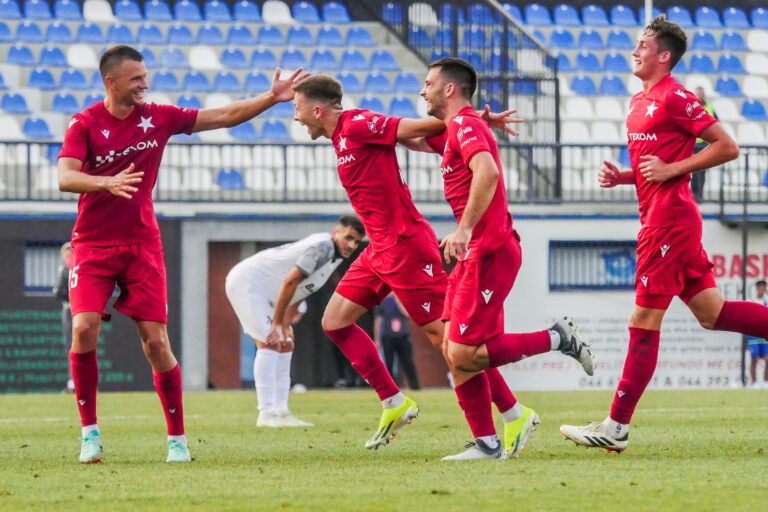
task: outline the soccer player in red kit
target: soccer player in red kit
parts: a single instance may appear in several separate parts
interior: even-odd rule
[[[444,327],[441,318],[447,277],[442,268],[437,240],[433,230],[414,205],[407,186],[401,177],[395,150],[398,141],[443,132],[444,126],[435,120],[403,119],[358,109],[344,111],[341,105],[343,91],[340,83],[331,77],[316,75],[295,85],[295,120],[306,126],[313,140],[321,136],[331,139],[337,154],[337,163],[340,179],[348,194],[352,206],[365,227],[371,242],[345,274],[328,304],[322,321],[323,329],[377,393],[384,409],[379,426],[365,447],[374,449],[387,444],[400,430],[417,416],[419,409],[415,402],[402,394],[387,370],[373,341],[355,322],[362,315],[394,291],[414,322],[419,325],[437,348],[442,347]],[[514,407],[515,400],[499,371],[493,371],[489,377],[492,384],[494,402],[503,413]],[[496,119],[499,126],[509,122],[504,113]]]
[[[475,439],[463,452],[442,460],[468,460],[516,456],[539,421],[535,411],[518,403],[514,412],[519,424],[516,444],[503,450],[497,437],[492,417],[487,370],[537,354],[557,350],[576,359],[590,376],[593,372],[593,360],[587,344],[582,340],[570,318],[559,319],[550,329],[529,333],[504,333],[503,304],[512,287],[521,264],[520,238],[515,229],[509,212],[497,142],[487,124],[480,119],[470,103],[477,86],[477,73],[467,61],[449,57],[431,63],[421,94],[427,103],[428,113],[441,120],[447,126],[443,135],[414,142],[414,146],[427,144],[443,156],[441,167],[446,197],[458,222],[457,229],[442,240],[445,261],[458,260],[449,278],[443,317],[447,324],[444,354],[453,375],[457,397]]]
[[[279,101],[289,101],[293,96],[292,86],[299,80],[300,69],[286,80],[280,80],[278,67],[270,91],[255,98],[236,102],[218,109],[195,110],[143,102],[148,85],[146,68],[141,54],[133,48],[121,45],[110,48],[101,57],[99,68],[106,90],[106,98],[71,118],[58,161],[59,189],[79,193],[78,214],[72,236],[69,293],[73,318],[73,338],[70,360],[82,426],[81,463],[100,462],[102,451],[96,413],[98,377],[96,350],[101,321],[110,319],[104,309],[117,283],[121,291],[114,308],[134,319],[147,357],[153,369],[154,383],[165,413],[168,427],[168,462],[189,462],[190,458],[184,434],[181,372],[169,343],[166,326],[167,318],[166,275],[159,229],[151,197],[165,145],[172,135],[234,126],[253,118]]]
[[[669,74],[685,53],[687,45],[686,35],[680,27],[661,16],[654,19],[643,31],[632,54],[634,61],[633,73],[642,80],[643,90],[632,98],[627,123],[628,139],[632,170],[621,171],[606,161],[597,176],[600,186],[608,188],[621,184],[635,185],[638,197],[641,226],[638,238],[634,310],[629,321],[629,346],[623,372],[607,419],[584,426],[561,425],[561,432],[579,445],[600,447],[619,452],[626,448],[630,421],[640,397],[653,376],[657,360],[662,319],[673,297],[680,296],[702,326],[708,329],[738,332],[759,337],[768,336],[768,307],[750,302],[725,301],[716,286],[711,264],[701,242],[702,218],[689,186],[692,172],[717,166],[739,157],[739,147],[690,91],[686,90]],[[693,150],[697,136],[710,143],[707,148],[694,155]]]

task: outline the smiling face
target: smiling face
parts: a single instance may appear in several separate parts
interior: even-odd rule
[[[323,110],[322,106],[308,99],[304,94],[297,92],[293,100],[295,111],[294,116],[294,120],[305,126],[312,140],[315,140],[321,136],[325,135],[324,129],[321,120]]]
[[[646,30],[638,37],[636,46],[632,53],[633,61],[633,74],[643,80],[648,79],[660,71],[660,67],[664,67],[664,70],[668,72],[671,55],[671,51],[659,51],[659,46],[656,40],[656,33],[650,30]]]
[[[147,74],[146,67],[143,61],[139,61],[128,59],[124,59],[111,70],[107,74],[105,78],[105,84],[108,94],[117,104],[129,106],[137,106],[142,104],[144,100],[144,94],[148,87]]]
[[[445,95],[446,81],[440,72],[440,67],[434,67],[429,70],[425,83],[420,93],[426,102],[427,106],[427,113],[439,119],[444,119],[445,115]]]

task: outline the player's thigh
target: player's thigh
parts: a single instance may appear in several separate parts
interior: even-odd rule
[[[75,243],[72,246],[72,256],[70,262],[70,274],[69,291],[70,307],[73,317],[79,313],[90,312],[99,313],[104,319],[108,319],[104,309],[115,288],[116,281],[122,269],[122,264],[114,247],[93,247]]]
[[[687,301],[687,305],[702,326],[709,329],[714,329],[716,323],[724,304],[724,299],[719,290],[715,286],[701,290]]]
[[[126,263],[122,275],[117,279],[121,292],[114,306],[117,310],[138,321],[145,321],[167,323],[167,292],[166,273],[162,245],[159,239],[120,247]]]
[[[244,285],[228,286],[226,290],[227,296],[234,311],[242,327],[244,332],[258,342],[263,342],[271,330],[273,310],[274,308],[273,304],[262,295],[255,291],[249,285],[245,284]]]
[[[351,265],[337,286],[325,310],[322,322],[324,330],[332,330],[344,327],[353,323],[363,314],[381,302],[392,291],[389,287],[375,271],[372,259],[372,252],[368,246]]]
[[[326,307],[322,320],[322,328],[326,331],[330,331],[346,327],[356,322],[365,313],[370,309],[357,303],[338,293],[338,291],[333,294]]]

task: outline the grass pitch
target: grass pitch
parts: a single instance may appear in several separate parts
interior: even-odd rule
[[[254,392],[191,393],[184,396],[187,434],[194,463],[166,465],[165,425],[158,399],[153,393],[100,394],[99,412],[104,452],[103,464],[79,465],[79,422],[73,395],[32,395],[0,396],[0,511],[25,510],[183,511],[192,510],[350,510],[354,511],[489,510],[614,510],[768,510],[768,391],[660,391],[646,393],[635,416],[628,450],[618,456],[598,449],[585,450],[565,441],[557,429],[562,422],[580,424],[604,418],[612,398],[611,392],[520,393],[518,398],[538,411],[543,421],[518,460],[441,463],[440,457],[460,451],[471,436],[451,391],[425,391],[411,393],[423,409],[420,417],[391,444],[373,452],[362,447],[378,423],[380,409],[373,391],[319,391],[291,397],[292,411],[317,426],[305,429],[257,429]]]

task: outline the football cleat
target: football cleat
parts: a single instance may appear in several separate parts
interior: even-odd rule
[[[190,453],[187,447],[182,442],[175,440],[168,440],[168,455],[166,461],[168,463],[186,462],[190,462],[191,458]]]
[[[559,351],[575,359],[579,362],[586,373],[591,376],[594,374],[594,357],[590,350],[590,345],[584,341],[578,332],[578,328],[571,317],[565,317],[556,321],[550,329],[558,332],[560,338]]]
[[[287,409],[285,409],[276,411],[276,420],[277,426],[282,427],[312,427],[315,425],[312,423],[306,422],[296,417]]]
[[[81,449],[79,457],[79,462],[86,464],[97,463],[102,460],[102,447],[100,441],[100,435],[98,431],[94,430],[87,433],[81,440]]]
[[[280,419],[276,411],[272,409],[266,409],[259,412],[259,415],[256,424],[257,427],[270,427],[274,428],[279,427],[285,425],[280,425]]]
[[[418,417],[419,411],[419,406],[411,399],[406,396],[404,402],[400,407],[392,408],[387,408],[383,410],[382,417],[379,426],[375,435],[364,444],[367,449],[377,449],[381,446],[387,445],[398,433],[402,428],[411,423]]]
[[[501,443],[497,442],[497,446],[493,448],[488,447],[484,441],[480,439],[476,439],[476,440],[465,445],[466,450],[458,454],[442,458],[443,461],[473,460],[486,459],[499,459],[503,458],[504,453],[502,449]]]
[[[560,432],[568,439],[581,446],[603,448],[611,452],[615,452],[619,453],[626,449],[628,442],[628,431],[622,438],[615,438],[605,431],[603,422],[593,422],[586,426],[581,426],[561,425]]]
[[[540,420],[536,412],[530,408],[521,404],[522,410],[522,415],[517,419],[504,425],[504,454],[505,458],[511,457],[518,458],[519,452],[525,449],[526,442],[530,436],[536,429],[536,425],[540,424]]]

